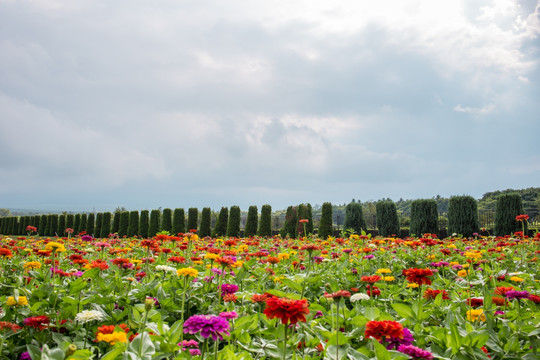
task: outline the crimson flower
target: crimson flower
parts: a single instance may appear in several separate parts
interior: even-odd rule
[[[345,297],[351,297],[351,293],[349,291],[343,290],[341,290],[330,294],[329,293],[325,293],[324,296],[327,298],[337,299],[338,301]]]
[[[517,215],[516,217],[516,221],[524,222],[522,221],[528,221],[529,217],[528,215],[524,214],[520,215]]]
[[[383,339],[396,338],[402,339],[404,335],[403,325],[401,323],[394,321],[370,321],[366,324],[366,328],[364,336],[367,338],[372,337],[379,341]]]
[[[24,319],[23,323],[24,323],[25,326],[36,328],[40,330],[47,328],[50,322],[50,320],[48,316],[44,315],[39,315],[41,316],[35,316]]]
[[[306,316],[309,312],[307,299],[296,300],[285,298],[271,297],[266,300],[266,306],[264,313],[268,319],[279,318],[283,324],[297,324],[299,321],[306,322]]]
[[[424,293],[423,297],[426,299],[434,299],[436,298],[438,294],[442,293],[442,299],[446,300],[450,299],[446,290],[436,290],[429,288],[424,292]]]
[[[421,285],[424,284],[431,285],[431,281],[428,277],[433,275],[433,273],[431,269],[421,269],[413,268],[411,269],[406,269],[402,271],[402,275],[406,276],[407,281]]]
[[[372,284],[373,284],[381,280],[381,277],[378,275],[374,275],[372,276],[362,276],[360,280],[367,283]]]

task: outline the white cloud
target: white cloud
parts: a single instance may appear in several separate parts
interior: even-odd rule
[[[459,104],[454,107],[454,111],[463,113],[474,114],[484,115],[489,114],[495,111],[497,107],[493,104],[488,104],[480,108],[468,107],[464,107],[460,104]]]

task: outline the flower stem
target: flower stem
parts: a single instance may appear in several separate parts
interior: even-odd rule
[[[284,324],[284,333],[283,348],[283,352],[282,359],[285,360],[286,358],[287,342],[287,338],[288,324]]]

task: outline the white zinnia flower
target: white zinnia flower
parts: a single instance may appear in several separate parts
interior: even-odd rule
[[[175,273],[177,269],[173,267],[165,265],[157,265],[155,269],[158,271],[162,271],[166,272]]]
[[[354,294],[350,297],[350,301],[353,302],[359,301],[362,300],[369,300],[370,298],[371,297],[367,294],[363,293],[358,293]]]
[[[75,320],[84,323],[92,321],[100,321],[104,319],[104,315],[99,311],[95,310],[84,310],[76,315]]]

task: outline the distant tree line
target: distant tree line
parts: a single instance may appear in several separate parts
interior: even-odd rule
[[[29,225],[37,228],[37,233],[42,236],[68,236],[67,231],[74,234],[84,233],[101,238],[114,234],[120,237],[150,237],[164,231],[174,235],[195,231],[202,237],[272,236],[272,210],[270,205],[263,205],[259,216],[257,205],[249,207],[242,232],[240,206],[222,207],[218,214],[213,214],[210,208],[204,207],[201,212],[196,208],[189,208],[186,216],[183,208],[130,211],[120,208],[113,213],[109,212],[70,214],[58,214],[0,217],[0,234],[13,235],[25,235]],[[447,217],[448,221],[448,234],[458,234],[468,237],[480,232],[478,217],[478,201],[470,196],[455,196],[448,199]],[[506,235],[521,230],[521,224],[515,220],[516,216],[524,213],[522,196],[518,193],[503,192],[497,195],[494,235]],[[435,234],[439,231],[439,212],[437,199],[418,199],[410,203],[410,235],[421,236],[426,233]],[[282,237],[298,238],[310,234],[315,234],[314,211],[310,203],[289,206],[286,211],[283,224],[279,232]],[[400,236],[400,223],[398,215],[398,206],[391,199],[384,199],[374,204],[378,234],[382,236]],[[346,232],[359,234],[368,231],[364,214],[364,205],[354,200],[345,206],[343,228]],[[317,237],[324,238],[336,234],[333,213],[335,206],[328,202],[321,206],[317,229]]]

